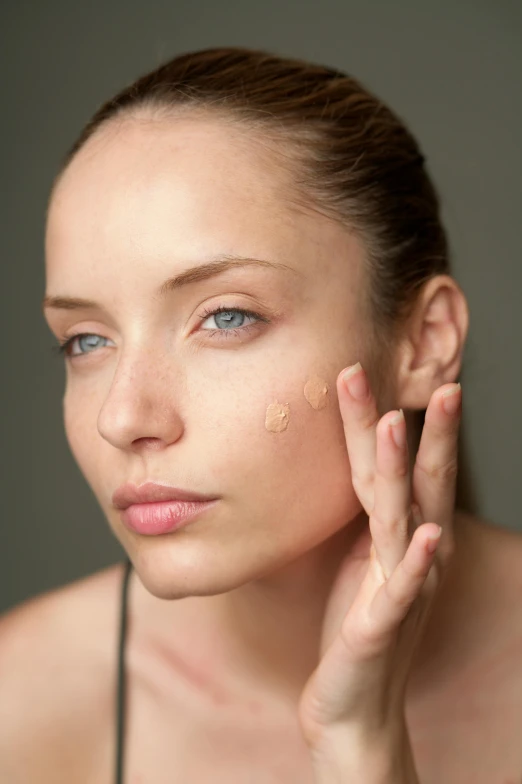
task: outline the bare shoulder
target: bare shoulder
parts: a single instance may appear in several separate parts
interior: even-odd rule
[[[119,563],[86,577],[26,600],[0,616],[0,781],[41,784],[89,780],[87,770],[91,760],[93,768],[97,766],[96,753],[105,753],[99,748],[100,726],[113,723],[120,590],[123,565]],[[90,760],[86,759],[85,749],[90,749]]]
[[[522,586],[522,572],[520,568],[522,556],[522,530],[509,528],[493,522],[487,518],[467,513],[460,513],[464,530],[476,553],[487,559],[487,563],[496,574],[499,569],[505,578],[504,583],[507,588],[511,587],[516,590]],[[519,566],[512,573],[511,566]]]
[[[466,551],[464,558],[474,581],[479,590],[480,600],[486,602],[488,607],[495,607],[498,613],[504,609],[512,614],[512,622],[522,628],[522,606],[519,599],[522,594],[522,530],[516,530],[494,523],[487,518],[460,512],[461,525],[462,549]]]
[[[475,618],[477,622],[468,621],[468,625],[475,633],[476,658],[488,663],[488,670],[491,675],[495,672],[509,684],[511,696],[519,701],[520,716],[522,720],[522,532],[495,523],[483,517],[467,515],[464,524],[463,536],[464,564],[469,576],[472,602],[468,609]]]

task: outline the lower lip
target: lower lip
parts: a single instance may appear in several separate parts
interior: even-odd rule
[[[166,501],[138,504],[134,504],[121,511],[122,520],[126,526],[137,533],[145,535],[154,535],[165,534],[184,526],[204,511],[216,503],[218,499],[210,501],[200,502]]]

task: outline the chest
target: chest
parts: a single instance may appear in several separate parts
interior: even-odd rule
[[[173,784],[179,782],[190,782],[194,784],[294,784],[314,784],[313,773],[307,747],[303,740],[296,720],[289,714],[273,715],[267,712],[263,705],[253,700],[239,710],[227,704],[216,706],[212,717],[200,711],[199,706],[179,704],[175,713],[158,703],[154,705],[142,696],[140,707],[136,693],[133,718],[129,718],[125,749],[125,767],[128,774],[124,784]]]
[[[184,781],[199,784],[315,784],[307,747],[302,740],[297,722],[290,716],[264,716],[261,707],[255,704],[238,719],[238,714],[225,706],[217,707],[212,721],[179,703],[175,711],[150,695],[135,693],[129,703],[125,750],[125,784],[176,784]],[[522,700],[506,693],[491,695],[478,688],[473,693],[456,691],[451,698],[444,694],[435,702],[406,711],[415,762],[422,784],[522,784]],[[108,769],[115,748],[107,747],[105,770],[95,780],[113,784]]]

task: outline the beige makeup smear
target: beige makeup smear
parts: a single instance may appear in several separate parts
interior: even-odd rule
[[[328,385],[326,381],[317,375],[314,375],[309,378],[304,387],[304,394],[306,399],[315,410],[319,410],[325,407],[327,403]]]
[[[280,432],[287,429],[289,418],[289,404],[275,402],[268,405],[266,413],[265,424],[266,429],[272,432]]]

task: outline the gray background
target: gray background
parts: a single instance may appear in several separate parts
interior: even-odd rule
[[[5,349],[2,362],[2,431],[0,575],[0,611],[29,597],[109,565],[124,556],[70,452],[64,435],[61,406],[64,381],[63,362],[50,351],[55,342],[42,316],[40,303],[45,290],[43,244],[45,212],[50,185],[63,154],[98,105],[127,83],[176,54],[194,49],[227,45],[249,46],[322,62],[351,72],[396,110],[419,138],[444,203],[444,214],[454,253],[454,274],[469,300],[471,323],[462,376],[465,443],[476,512],[496,524],[522,530],[519,497],[521,458],[521,196],[521,3],[502,1],[433,0],[284,2],[162,0],[80,3],[3,1],[0,12],[2,205],[1,258],[1,314]]]

